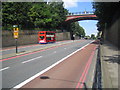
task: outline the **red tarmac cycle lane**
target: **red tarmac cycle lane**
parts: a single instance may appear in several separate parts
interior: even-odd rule
[[[31,81],[22,87],[23,88],[83,88],[84,86],[85,85],[81,82],[85,82],[86,78],[86,77],[90,77],[88,76],[88,72],[90,68],[92,62],[93,56],[94,58],[95,51],[97,47],[97,44],[93,43],[91,43],[91,44],[87,46],[81,50],[69,57],[65,60],[54,67],[41,75]],[[43,78],[40,78],[41,77]]]

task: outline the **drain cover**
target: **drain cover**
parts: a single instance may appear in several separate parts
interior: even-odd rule
[[[41,76],[40,79],[51,79],[47,76]]]

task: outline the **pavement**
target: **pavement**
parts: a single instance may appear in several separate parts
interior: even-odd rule
[[[118,75],[119,70],[118,68],[120,64],[119,58],[120,54],[119,56],[119,51],[117,47],[116,47],[110,43],[106,41],[103,41],[105,42],[101,45],[100,46],[100,55],[101,69],[101,78],[102,88],[109,88],[110,90],[110,88],[114,89],[112,88],[116,89],[120,89],[120,85],[119,80],[120,80],[118,76],[120,76],[120,75]]]

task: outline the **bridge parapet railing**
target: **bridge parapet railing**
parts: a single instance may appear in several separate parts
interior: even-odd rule
[[[74,15],[81,15],[90,14],[94,14],[94,12],[92,11],[83,11],[85,12],[80,12],[68,13],[67,16]]]

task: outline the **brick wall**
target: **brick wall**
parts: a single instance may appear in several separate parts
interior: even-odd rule
[[[33,44],[37,44],[38,42],[38,36],[37,35],[38,31],[33,30],[35,31],[32,30],[32,31],[27,30],[21,31],[23,30],[19,31],[18,45],[22,45]],[[15,46],[15,39],[13,37],[13,32],[11,31],[2,31],[2,47]],[[56,33],[56,39],[57,41],[64,40],[70,40],[70,33],[68,32],[65,32],[61,33]]]

